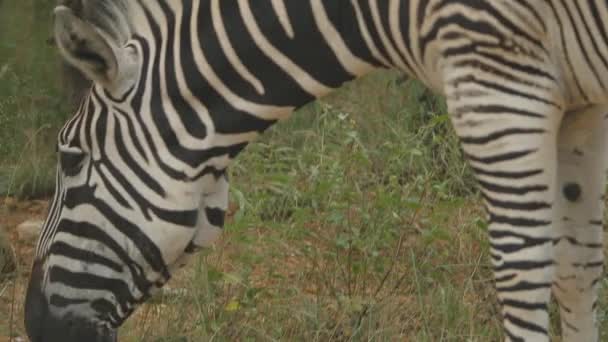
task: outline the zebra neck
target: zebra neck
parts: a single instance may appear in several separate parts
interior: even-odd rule
[[[141,107],[161,109],[154,112],[148,121],[154,122],[170,153],[196,169],[206,161],[227,153],[231,160],[256,134],[264,131],[279,119],[285,117],[295,109],[378,67],[397,67],[408,70],[404,39],[398,28],[408,26],[402,20],[407,17],[408,1],[342,0],[309,0],[237,1],[195,1],[151,2],[139,1],[132,13],[134,33],[141,41],[144,65],[141,86],[135,92],[134,111],[142,112]],[[200,140],[201,149],[183,146],[186,136],[189,141]]]
[[[156,52],[156,57],[164,60],[167,67],[176,67],[176,75],[181,69],[188,86],[196,96],[212,87],[212,92],[196,97],[209,103],[212,110],[218,97],[228,98],[231,94],[243,101],[289,108],[296,108],[339,87],[345,82],[362,75],[379,66],[390,67],[394,65],[390,59],[385,58],[386,52],[383,45],[391,34],[387,31],[390,11],[383,0],[380,5],[373,1],[321,0],[306,1],[294,0],[276,0],[264,2],[232,2],[216,0],[195,2],[146,2],[142,16],[148,25],[135,25],[144,37],[149,37],[161,51]],[[282,110],[272,110],[267,116],[282,114]]]

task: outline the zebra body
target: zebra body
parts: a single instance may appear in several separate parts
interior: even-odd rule
[[[26,327],[32,341],[82,340],[112,341],[116,330],[134,309],[169,280],[172,268],[182,264],[189,254],[212,243],[220,234],[228,199],[227,167],[251,140],[295,109],[378,67],[400,69],[446,97],[452,121],[466,156],[476,174],[489,216],[489,236],[497,290],[502,309],[506,341],[549,341],[548,305],[552,292],[560,306],[564,341],[598,341],[597,290],[603,269],[602,232],[606,137],[605,106],[608,90],[608,4],[602,0],[381,0],[159,1],[81,0],[57,6],[55,33],[64,58],[96,82],[76,114],[60,131],[57,188],[37,249],[26,302]]]

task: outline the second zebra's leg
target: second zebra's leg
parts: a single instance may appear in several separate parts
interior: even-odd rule
[[[561,328],[564,341],[599,341],[596,317],[597,293],[603,271],[603,201],[605,190],[607,141],[606,137],[607,127],[605,116],[608,111],[607,107],[594,106],[566,114],[560,129],[558,144],[558,182],[559,192],[555,202],[557,222],[555,222],[556,232],[555,247],[556,275],[553,286],[553,293],[560,307]]]
[[[483,73],[457,70],[448,79],[446,96],[453,125],[460,140],[464,153],[476,175],[488,214],[490,247],[497,292],[502,311],[505,336],[506,341],[549,341],[549,321],[548,306],[551,296],[551,287],[555,272],[554,258],[553,203],[556,192],[557,168],[557,136],[564,110],[557,89],[546,81],[542,86],[521,90],[521,84],[510,84],[512,80],[498,81],[492,80],[493,87],[482,85]]]

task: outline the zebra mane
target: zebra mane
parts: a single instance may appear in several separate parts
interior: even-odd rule
[[[131,31],[128,17],[128,4],[130,0],[58,0],[58,5],[62,5],[71,8],[77,16],[83,20],[92,24],[106,33],[116,40],[119,44],[125,42],[128,38]]]

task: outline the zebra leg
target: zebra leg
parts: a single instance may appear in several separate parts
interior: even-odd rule
[[[545,85],[532,89],[526,95],[514,85],[510,85],[508,80],[503,81],[492,80],[492,84],[500,84],[500,88],[481,88],[472,73],[454,70],[453,80],[449,81],[446,96],[453,125],[461,143],[464,153],[476,175],[488,214],[490,247],[498,298],[501,306],[506,341],[549,341],[549,321],[548,306],[551,296],[551,286],[555,271],[552,221],[554,195],[556,191],[557,148],[556,141],[563,112],[557,91],[547,92],[553,87]],[[511,87],[515,90],[511,93],[497,91]]]
[[[560,192],[555,200],[556,212],[556,230],[555,249],[556,275],[553,285],[553,293],[560,307],[562,334],[564,341],[599,341],[596,317],[597,292],[603,269],[603,230],[602,225],[606,170],[607,125],[604,119],[606,107],[595,106],[565,115],[559,134],[558,149],[558,185]]]

